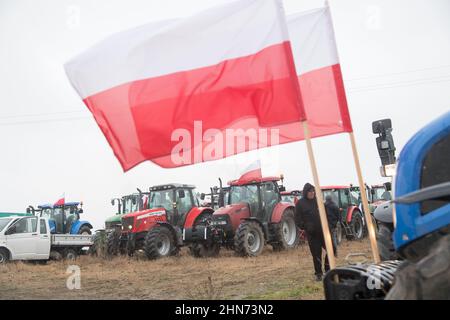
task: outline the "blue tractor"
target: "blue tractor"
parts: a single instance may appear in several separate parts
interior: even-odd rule
[[[398,260],[387,260],[377,264],[353,265],[336,268],[327,273],[324,279],[325,295],[327,299],[450,299],[450,111],[417,132],[404,147],[397,162],[394,190],[395,198],[391,203],[380,206],[378,214],[379,222],[392,225],[392,231],[379,235],[378,243],[382,240],[396,256]],[[391,213],[395,207],[395,222]]]
[[[40,205],[36,209],[31,206],[28,207],[27,212],[32,212],[33,214],[48,218],[51,230],[51,233],[60,234],[79,234],[88,235],[92,234],[92,225],[89,221],[80,220],[80,215],[83,211],[81,202],[66,202],[65,204],[59,205],[46,204]]]

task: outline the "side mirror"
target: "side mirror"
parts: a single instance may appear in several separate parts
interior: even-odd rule
[[[111,205],[113,205],[114,207],[115,203],[115,199],[112,199],[111,201]]]
[[[279,189],[280,192],[285,192],[286,191],[286,187],[284,186],[280,186]]]
[[[79,214],[83,213],[83,209],[81,207],[78,211]]]
[[[370,189],[370,193],[373,195],[375,195],[375,190],[374,189]]]
[[[26,213],[29,213],[27,214],[31,213],[31,209],[29,208],[27,208],[26,211]]]
[[[203,200],[205,199],[205,194],[203,193],[200,194],[200,199]]]
[[[345,189],[344,194],[348,196],[349,194],[349,190],[347,189]]]
[[[185,198],[186,194],[185,196],[185,191],[182,189],[181,188],[178,192],[178,197],[181,198]]]

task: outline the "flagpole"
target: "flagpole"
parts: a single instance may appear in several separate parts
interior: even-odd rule
[[[310,163],[312,171],[316,194],[316,199],[319,211],[320,219],[323,233],[324,237],[326,250],[330,267],[330,269],[334,269],[336,265],[334,252],[332,242],[330,231],[329,227],[322,193],[319,181],[318,173],[315,159],[312,146],[310,132],[309,127],[307,121],[302,121],[303,129]],[[307,197],[304,194],[303,197]]]
[[[373,257],[375,263],[380,263],[380,257],[376,240],[375,228],[374,227],[370,210],[367,197],[367,193],[364,182],[361,169],[358,151],[357,150],[354,134],[355,133],[351,132],[349,134],[352,148],[355,165],[357,172],[361,195],[363,208],[364,213],[368,231]]]

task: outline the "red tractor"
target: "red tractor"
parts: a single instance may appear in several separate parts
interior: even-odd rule
[[[299,190],[294,190],[290,191],[285,191],[281,192],[282,201],[287,202],[293,203],[295,205],[301,197],[302,192]]]
[[[148,206],[141,211],[127,214],[122,217],[122,229],[120,233],[116,232],[110,235],[108,241],[111,248],[110,252],[114,254],[125,250],[130,256],[134,254],[136,250],[143,250],[148,259],[153,259],[177,254],[182,245],[196,240],[189,231],[204,224],[209,219],[214,211],[210,208],[199,207],[198,197],[194,192],[195,186],[184,184],[168,184],[151,187],[148,202]],[[189,239],[184,238],[187,232],[189,235]],[[195,245],[190,250],[198,249]]]
[[[257,179],[233,181],[229,183],[230,187],[228,193],[227,205],[215,211],[211,218],[207,223],[206,228],[193,231],[198,233],[197,239],[201,238],[201,232],[206,236],[195,244],[203,250],[198,250],[196,256],[205,256],[201,253],[205,253],[210,256],[218,253],[221,246],[233,249],[239,256],[256,256],[261,253],[266,243],[270,244],[274,250],[290,249],[296,247],[299,240],[295,220],[295,211],[293,203],[283,202],[280,193],[284,188],[278,185],[279,177],[269,177]]]
[[[321,188],[323,193],[324,199],[328,196],[331,196],[332,200],[337,204],[341,213],[340,221],[337,225],[336,232],[336,239],[338,244],[341,243],[343,236],[350,240],[360,240],[366,235],[365,228],[366,230],[364,216],[360,208],[361,200],[359,192],[359,188],[354,188],[351,186],[327,186]]]

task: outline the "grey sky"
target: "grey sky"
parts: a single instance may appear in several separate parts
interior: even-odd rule
[[[185,16],[227,0],[131,0],[125,1],[57,0],[0,0],[0,179],[1,211],[23,211],[29,205],[56,201],[64,191],[68,200],[84,200],[85,218],[93,221],[95,229],[102,227],[105,217],[115,213],[109,199],[154,185],[174,181],[196,184],[201,191],[216,183],[219,175],[226,181],[237,177],[244,166],[257,157],[255,152],[219,161],[168,170],[147,162],[124,174],[99,128],[84,105],[70,85],[64,73],[63,64],[72,57],[110,34],[152,21]],[[393,118],[394,138],[399,151],[414,132],[450,108],[450,0],[350,0],[342,1],[330,0],[342,69],[351,113],[365,178],[369,184],[383,181],[379,174],[379,161],[370,122],[383,118]],[[322,185],[357,183],[348,135],[343,134],[313,140]],[[304,142],[298,142],[262,152],[263,174],[284,173],[287,188],[301,188],[304,183],[312,180]],[[283,0],[288,14],[323,6],[324,1]]]

